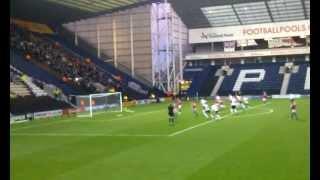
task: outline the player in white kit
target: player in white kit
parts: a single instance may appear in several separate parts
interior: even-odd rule
[[[221,98],[218,94],[216,97],[216,102],[218,103],[219,107],[220,108],[224,108],[225,107]]]
[[[208,119],[209,119],[210,111],[209,105],[207,104],[203,104],[202,109],[203,107],[202,111],[203,115]]]
[[[238,103],[236,99],[237,98],[232,98],[231,103],[231,109],[230,110],[232,114],[237,112],[237,107]]]
[[[207,101],[205,99],[201,98],[200,103],[203,107],[205,104],[207,104]]]
[[[221,119],[220,115],[219,114],[219,106],[220,106],[218,102],[214,103],[211,107],[211,117],[214,119]]]
[[[246,107],[243,101],[243,99],[241,95],[237,95],[236,98],[238,102],[238,106],[243,109],[247,108]]]
[[[232,101],[233,97],[230,93],[228,97],[230,102]]]

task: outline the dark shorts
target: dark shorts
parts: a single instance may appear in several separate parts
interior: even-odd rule
[[[206,113],[210,113],[210,111],[205,111]]]
[[[174,117],[174,113],[168,113],[169,117]]]
[[[237,107],[234,105],[232,105],[231,108],[234,109]]]

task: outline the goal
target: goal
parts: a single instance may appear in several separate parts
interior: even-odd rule
[[[122,112],[122,96],[121,92],[116,92],[114,93],[104,93],[96,94],[84,95],[76,96],[76,104],[78,108],[78,111],[77,116],[80,117],[93,117],[93,115],[95,115],[107,112]]]

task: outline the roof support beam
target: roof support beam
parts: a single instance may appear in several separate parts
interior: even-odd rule
[[[236,10],[235,9],[233,4],[231,4],[233,12],[235,13],[235,15],[237,18],[240,24],[240,25],[244,25],[243,24]]]
[[[269,6],[267,2],[268,1],[264,1],[267,11],[272,22],[274,22],[274,18],[273,17]]]
[[[304,2],[304,0],[301,0],[303,11],[305,18],[305,19],[309,19],[308,18],[305,5]]]

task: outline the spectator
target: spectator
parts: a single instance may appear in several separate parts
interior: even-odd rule
[[[39,63],[58,74],[64,82],[71,84],[81,89],[85,88],[84,89],[88,92],[93,92],[97,91],[92,84],[97,82],[107,87],[110,86],[114,86],[114,84],[119,84],[116,88],[121,89],[120,87],[122,79],[120,76],[115,76],[109,75],[105,72],[96,67],[96,65],[88,58],[80,59],[76,57],[72,54],[68,52],[56,42],[51,42],[40,36],[41,35],[34,34],[28,31],[16,27],[12,29],[10,39],[11,41],[10,46],[15,49],[22,51],[22,53],[26,54],[26,59],[30,60],[30,61]]]

